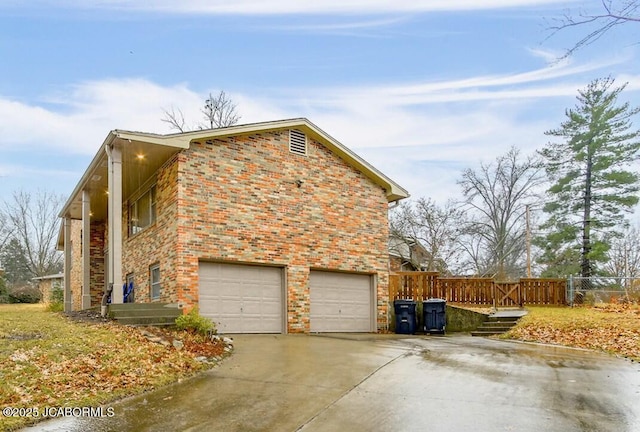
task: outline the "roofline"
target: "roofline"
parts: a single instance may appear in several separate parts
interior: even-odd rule
[[[59,273],[57,274],[47,275],[39,277],[35,277],[30,280],[44,280],[55,279],[64,278],[64,273]]]
[[[76,195],[80,193],[90,178],[91,173],[98,167],[101,160],[104,156],[104,148],[112,143],[116,136],[116,131],[110,131],[103,143],[94,157],[88,167],[65,203],[58,215],[58,217],[63,218],[65,217]]]
[[[169,139],[173,136],[168,136],[153,134],[120,130],[111,130],[107,136],[81,178],[67,200],[58,215],[61,219],[65,217],[74,199],[82,190],[90,179],[94,170],[98,167],[100,163],[107,154],[104,150],[107,146],[111,146],[116,139],[126,140],[130,141],[134,140],[147,142],[149,143],[174,147],[185,149],[189,148],[189,143],[182,140]]]
[[[287,128],[302,128],[331,145],[340,157],[346,160],[356,168],[364,172],[367,176],[386,190],[388,202],[394,202],[409,197],[408,191],[403,188],[370,164],[306,118],[289,119],[248,124],[165,135],[116,129],[109,132],[103,143],[71,194],[60,212],[59,217],[63,218],[67,215],[75,197],[79,194],[88,182],[93,172],[105,156],[104,147],[112,145],[116,139],[132,141],[138,141],[184,149],[188,149],[191,143],[204,139],[247,134]]]
[[[332,145],[338,152],[341,157],[345,157],[355,164],[358,169],[378,179],[387,192],[388,202],[394,202],[409,197],[408,191],[396,183],[376,168],[316,125],[306,118],[296,118],[247,124],[164,135],[123,130],[116,130],[111,132],[118,134],[118,138],[141,141],[183,148],[188,148],[190,143],[204,139],[247,134],[287,128],[303,128]]]

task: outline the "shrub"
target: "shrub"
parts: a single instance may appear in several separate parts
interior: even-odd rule
[[[188,314],[179,316],[175,321],[177,329],[199,334],[205,336],[209,334],[215,334],[216,332],[215,324],[209,319],[200,315],[197,307],[191,310]]]
[[[64,292],[62,288],[58,287],[54,287],[51,291],[50,293],[50,297],[49,299],[50,303],[58,303],[62,304],[64,301]]]
[[[37,287],[32,286],[28,285],[22,285],[8,288],[8,303],[38,303],[40,300],[41,294]]]
[[[47,306],[47,310],[53,312],[60,312],[64,310],[64,293],[62,288],[58,287],[53,287],[50,293],[49,300]]]

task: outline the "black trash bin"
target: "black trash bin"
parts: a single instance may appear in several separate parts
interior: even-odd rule
[[[423,329],[425,333],[438,333],[443,334],[445,333],[446,319],[446,300],[433,298],[423,301]]]
[[[395,322],[395,332],[398,334],[415,334],[417,329],[416,302],[412,300],[394,300]]]

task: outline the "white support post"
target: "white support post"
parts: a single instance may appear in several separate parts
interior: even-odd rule
[[[71,278],[72,249],[71,238],[71,219],[65,216],[64,221],[64,311],[67,313],[72,312]]]
[[[109,283],[112,283],[113,288],[111,300],[112,304],[118,304],[123,303],[122,254],[122,162],[121,149],[117,144],[112,147],[106,149],[109,159],[109,196],[108,200],[109,224]]]
[[[83,190],[82,197],[82,268],[83,279],[82,292],[82,309],[87,309],[91,307],[90,282],[91,282],[90,273],[90,241],[91,237],[90,218],[90,196],[88,190]]]

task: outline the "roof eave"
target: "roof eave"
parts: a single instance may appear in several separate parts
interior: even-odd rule
[[[112,143],[117,136],[116,130],[109,133],[88,167],[72,192],[69,196],[58,216],[58,217],[63,218],[67,217],[70,212],[70,208],[76,197],[85,187],[92,175],[92,174],[100,164],[100,163],[105,156],[104,148]]]
[[[241,125],[222,128],[196,131],[177,134],[163,135],[122,130],[111,130],[66,202],[59,214],[60,218],[69,217],[73,203],[86,187],[92,176],[106,156],[104,148],[113,144],[114,140],[136,141],[184,149],[188,149],[191,143],[202,139],[255,133],[273,130],[291,128],[298,128],[327,144],[340,157],[355,168],[362,172],[375,183],[382,187],[386,192],[387,202],[394,202],[409,197],[409,193],[404,189],[370,164],[310,121],[305,118],[290,119]]]

